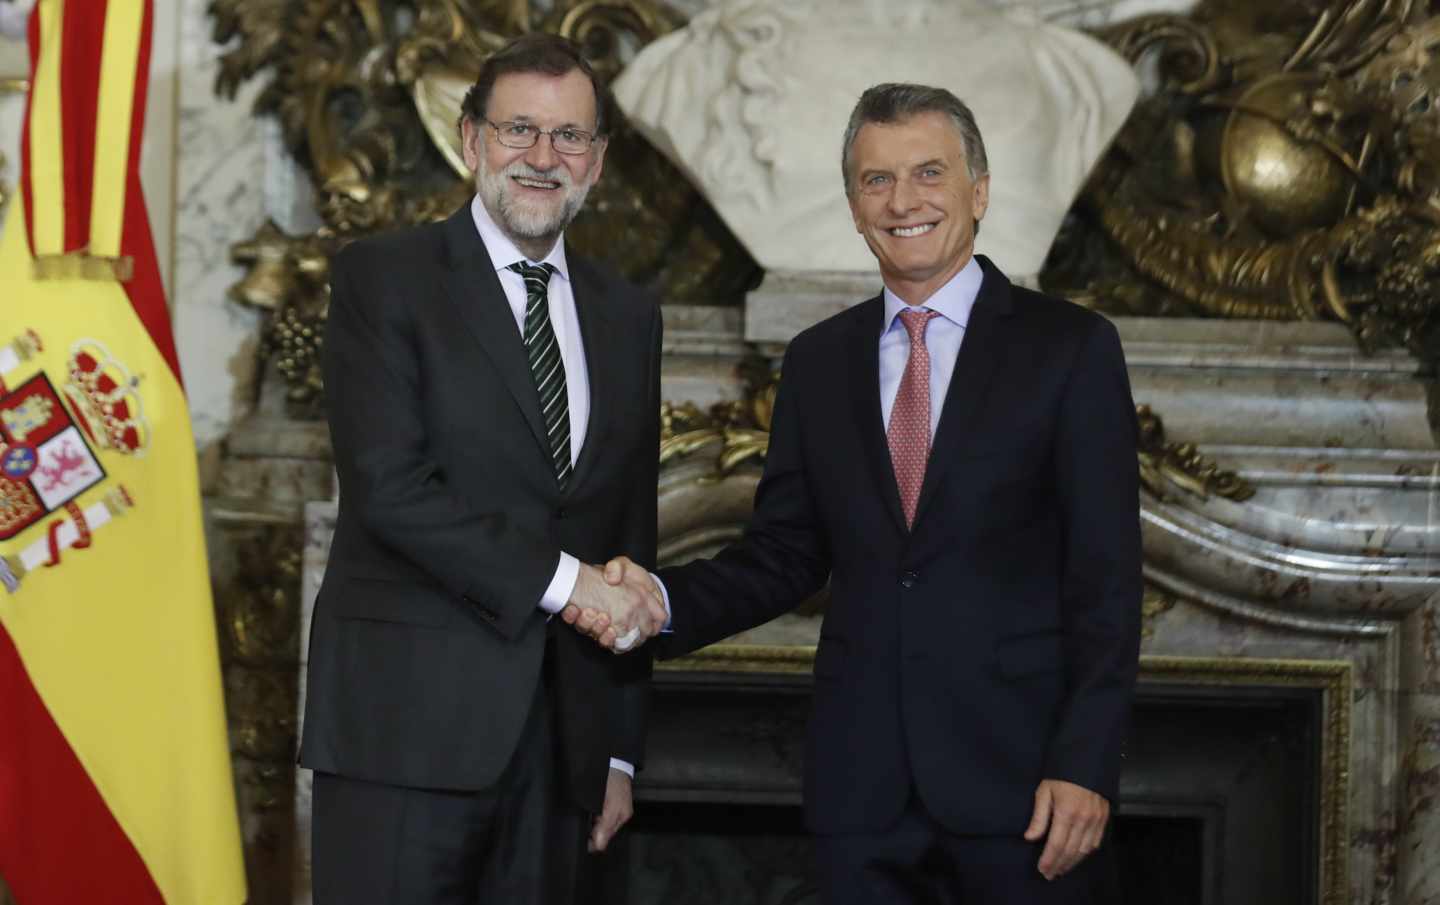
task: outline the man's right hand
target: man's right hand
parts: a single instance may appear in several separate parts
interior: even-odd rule
[[[603,573],[597,566],[582,564],[569,602],[562,611],[563,620],[593,638],[604,647],[617,653],[627,651],[658,633],[664,626],[668,618],[661,595],[654,583],[642,569],[628,570],[619,580],[611,581],[612,568]]]

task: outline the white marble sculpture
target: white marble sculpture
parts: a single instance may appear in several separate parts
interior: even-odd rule
[[[839,165],[841,140],[849,113],[863,89],[880,82],[906,81],[945,86],[971,106],[985,139],[992,174],[991,203],[976,245],[1016,279],[1037,274],[1067,208],[1135,102],[1139,87],[1131,66],[1099,42],[1077,31],[1048,23],[1026,4],[997,9],[990,0],[717,0],[682,29],[646,46],[615,83],[615,96],[634,124],[691,178],[762,266],[773,271],[872,271],[875,261],[855,230],[844,197]]]

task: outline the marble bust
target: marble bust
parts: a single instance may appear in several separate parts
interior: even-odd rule
[[[973,109],[986,143],[992,177],[990,206],[976,245],[1014,278],[1030,279],[1038,272],[1064,215],[1094,164],[1127,116],[1139,91],[1133,68],[1111,50],[1079,31],[1043,21],[1032,7],[971,0],[717,0],[681,29],[655,41],[638,54],[614,85],[615,97],[634,125],[693,180],[760,264],[771,271],[874,271],[874,260],[855,229],[845,201],[839,164],[842,135],[851,109],[864,88],[885,81],[907,81],[946,86]]]

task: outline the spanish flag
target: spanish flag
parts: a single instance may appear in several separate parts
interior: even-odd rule
[[[245,900],[241,847],[230,765],[192,434],[138,174],[152,12],[150,0],[39,0],[29,22],[31,85],[22,140],[20,187],[0,236],[0,873],[20,905],[230,905]]]

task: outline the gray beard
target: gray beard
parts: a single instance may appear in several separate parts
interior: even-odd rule
[[[516,161],[498,172],[492,172],[483,159],[476,171],[476,184],[482,199],[503,231],[518,245],[552,244],[580,211],[588,194],[589,186],[576,186],[567,170],[561,164],[549,172],[538,171],[521,161]],[[540,209],[515,199],[512,194],[510,180],[514,175],[559,182],[563,200],[559,206]]]

